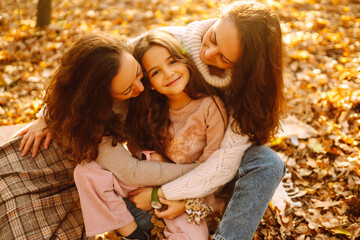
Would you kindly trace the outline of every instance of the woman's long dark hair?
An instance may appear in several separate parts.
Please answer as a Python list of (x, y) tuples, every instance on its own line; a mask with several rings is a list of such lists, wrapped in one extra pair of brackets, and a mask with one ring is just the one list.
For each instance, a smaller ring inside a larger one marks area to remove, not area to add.
[[(166, 157), (165, 151), (169, 137), (168, 130), (171, 125), (169, 117), (169, 106), (167, 97), (151, 89), (151, 84), (145, 72), (145, 77), (143, 78), (144, 90), (139, 97), (131, 99), (128, 113), (125, 125), (127, 132), (137, 146), (143, 149), (154, 150)], [(200, 97), (218, 94), (216, 90), (210, 86), (206, 84), (201, 75), (177, 40), (169, 33), (157, 30), (153, 30), (140, 39), (135, 45), (133, 55), (141, 64), (143, 56), (148, 49), (155, 45), (166, 48), (174, 59), (185, 64), (189, 70), (190, 74), (190, 79), (185, 89), (190, 98), (195, 99)]]
[(285, 113), (286, 102), (283, 91), (284, 85), (283, 79), (282, 46), (282, 35), (278, 17), (272, 13), (270, 9), (263, 4), (258, 2), (237, 1), (229, 5), (222, 10), (221, 18), (225, 21), (230, 21), (235, 24), (239, 34), (242, 55), (240, 61), (235, 65), (230, 86), (230, 94), (227, 103), (232, 108), (232, 115), (235, 120), (232, 124), (233, 131), (248, 135), (251, 141), (258, 144), (264, 144), (277, 132), (280, 127), (280, 119)]
[(46, 104), (45, 118), (55, 141), (60, 144), (68, 155), (69, 159), (79, 163), (83, 160), (94, 160), (98, 154), (98, 146), (101, 142), (103, 136), (111, 136), (113, 144), (124, 140), (124, 134), (123, 125), (119, 116), (112, 111), (113, 99), (110, 92), (111, 82), (118, 72), (121, 66), (120, 60), (122, 55), (125, 51), (124, 46), (120, 41), (115, 38), (101, 34), (90, 34), (83, 37), (74, 44), (63, 56), (60, 64), (48, 88), (44, 101)]

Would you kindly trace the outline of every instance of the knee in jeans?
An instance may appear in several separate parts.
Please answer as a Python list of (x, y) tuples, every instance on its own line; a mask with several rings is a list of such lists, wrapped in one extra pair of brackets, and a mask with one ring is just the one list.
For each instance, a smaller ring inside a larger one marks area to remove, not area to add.
[(275, 173), (279, 173), (277, 175), (281, 176), (281, 178), (285, 175), (286, 171), (286, 167), (284, 162), (283, 161), (277, 154), (277, 153), (270, 149), (269, 148), (270, 152), (269, 150), (268, 160), (271, 167)]
[(283, 161), (277, 154), (277, 153), (270, 148), (263, 145), (259, 146), (255, 146), (251, 149), (255, 152), (252, 154), (256, 154), (259, 158), (262, 158), (261, 161), (271, 168), (275, 175), (283, 177), (285, 175), (286, 171), (286, 167)]

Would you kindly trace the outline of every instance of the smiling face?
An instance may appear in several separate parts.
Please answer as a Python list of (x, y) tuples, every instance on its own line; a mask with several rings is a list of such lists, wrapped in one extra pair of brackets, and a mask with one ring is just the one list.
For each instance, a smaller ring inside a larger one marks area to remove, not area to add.
[(234, 67), (236, 63), (240, 60), (241, 53), (240, 38), (237, 29), (235, 25), (231, 20), (227, 19), (220, 19), (215, 22), (215, 24), (205, 33), (200, 51), (200, 58), (205, 64), (214, 66), (223, 69), (228, 69)]
[(126, 52), (120, 58), (121, 63), (120, 68), (117, 74), (113, 79), (111, 85), (111, 93), (112, 97), (120, 101), (123, 101), (130, 98), (139, 96), (144, 89), (144, 87), (141, 81), (143, 74), (142, 70), (140, 65), (130, 53)]
[(153, 45), (145, 52), (142, 58), (142, 64), (145, 70), (148, 75), (151, 85), (160, 93), (165, 95), (168, 97), (172, 97), (176, 95), (182, 94), (189, 80), (190, 76), (189, 70), (185, 64), (173, 58), (167, 49), (161, 46), (157, 45)]

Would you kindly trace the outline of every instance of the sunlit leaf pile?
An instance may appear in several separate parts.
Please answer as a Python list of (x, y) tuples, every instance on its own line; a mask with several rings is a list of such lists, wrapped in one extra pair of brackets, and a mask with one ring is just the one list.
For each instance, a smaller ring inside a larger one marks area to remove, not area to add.
[[(360, 130), (360, 0), (268, 0), (267, 2), (281, 18), (285, 48), (285, 92), (288, 102), (288, 113), (297, 120), (294, 133), (287, 129), (269, 144), (285, 161), (291, 176), (286, 182), (292, 182), (300, 194), (294, 200), (301, 202), (302, 206), (280, 212), (275, 208), (272, 214), (267, 211), (253, 239), (294, 239), (298, 240), (313, 239), (318, 240), (333, 239), (360, 239)], [(36, 119), (36, 114), (42, 106), (42, 99), (46, 85), (65, 50), (83, 33), (95, 31), (105, 31), (126, 40), (155, 27), (174, 25), (184, 25), (192, 21), (216, 17), (220, 3), (216, 0), (110, 0), (87, 1), (83, 0), (52, 0), (52, 20), (50, 25), (43, 29), (36, 28), (36, 16), (37, 0), (1, 0), (0, 8), (0, 126), (28, 122)], [(162, 225), (157, 223), (157, 230), (153, 231), (153, 239), (159, 239)]]

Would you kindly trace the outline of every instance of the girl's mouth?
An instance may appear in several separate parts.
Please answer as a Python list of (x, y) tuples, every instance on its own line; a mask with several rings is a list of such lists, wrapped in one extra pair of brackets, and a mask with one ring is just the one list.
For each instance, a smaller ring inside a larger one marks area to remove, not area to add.
[(179, 77), (178, 77), (166, 85), (168, 88), (168, 86), (172, 86), (176, 84), (176, 82), (181, 78)]

